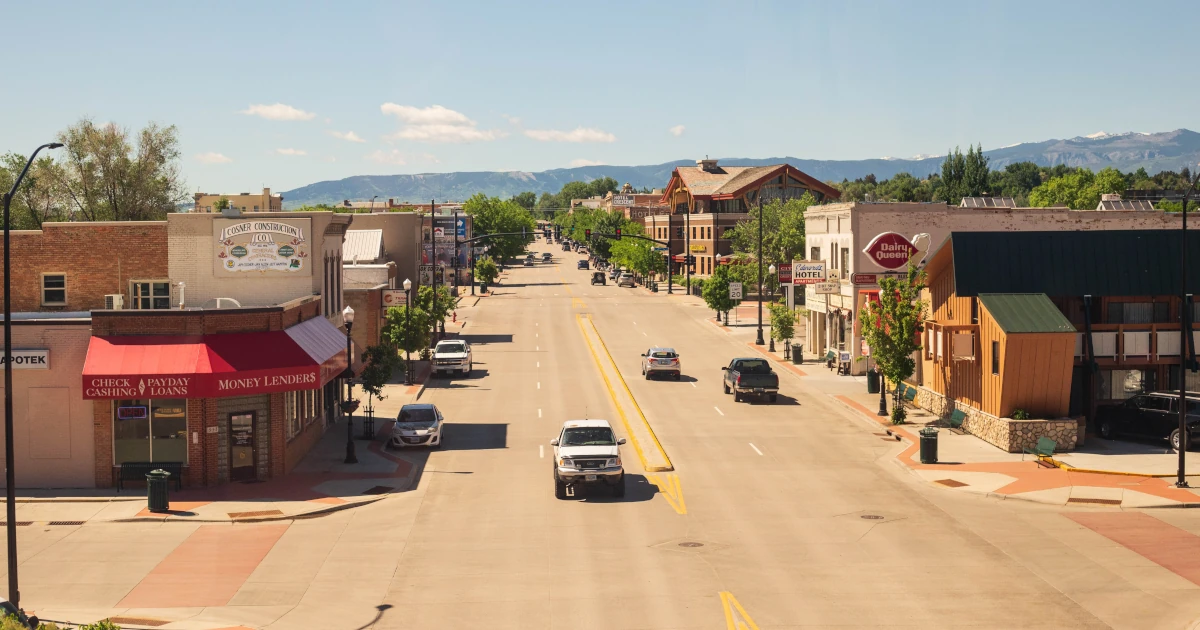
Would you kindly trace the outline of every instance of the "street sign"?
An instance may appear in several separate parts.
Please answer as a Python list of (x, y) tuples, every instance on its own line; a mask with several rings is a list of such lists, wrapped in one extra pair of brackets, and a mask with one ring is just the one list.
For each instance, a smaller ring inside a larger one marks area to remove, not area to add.
[(782, 263), (777, 266), (779, 284), (784, 284), (784, 285), (792, 283), (792, 263)]
[(668, 251), (668, 248), (664, 246), (656, 246), (652, 248), (652, 251), (659, 252), (664, 252)]
[(836, 281), (830, 282), (820, 282), (813, 285), (816, 294), (836, 294), (840, 292), (840, 283)]
[(458, 218), (456, 225), (456, 230), (457, 236), (462, 237), (466, 237), (466, 222), (464, 218)]
[(729, 297), (735, 300), (739, 300), (743, 299), (742, 283), (736, 282), (732, 282), (729, 286)]
[(387, 289), (382, 291), (382, 303), (385, 308), (392, 307), (402, 306), (406, 304), (406, 295), (404, 290), (396, 289)]
[(815, 261), (806, 260), (792, 262), (792, 283), (798, 285), (817, 284), (825, 281), (827, 277), (826, 265), (826, 261)]
[(876, 284), (878, 281), (878, 274), (873, 274), (855, 273), (851, 275), (851, 284)]

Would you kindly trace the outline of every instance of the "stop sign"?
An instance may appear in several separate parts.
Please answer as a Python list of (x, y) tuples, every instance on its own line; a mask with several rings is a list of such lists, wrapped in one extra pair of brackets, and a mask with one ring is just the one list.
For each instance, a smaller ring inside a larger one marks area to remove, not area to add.
[(910, 258), (919, 250), (905, 237), (895, 232), (885, 232), (875, 237), (863, 250), (875, 264), (882, 268), (892, 270), (901, 268), (906, 266)]

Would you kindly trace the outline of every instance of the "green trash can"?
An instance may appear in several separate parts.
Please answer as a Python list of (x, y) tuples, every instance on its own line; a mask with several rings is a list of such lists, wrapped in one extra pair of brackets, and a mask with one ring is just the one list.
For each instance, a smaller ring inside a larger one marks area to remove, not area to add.
[(938, 437), (938, 431), (936, 428), (926, 427), (919, 430), (920, 438), (920, 462), (923, 464), (937, 464)]
[(169, 506), (168, 485), (171, 474), (160, 469), (156, 469), (146, 474), (147, 486), (148, 510), (155, 513), (161, 513), (169, 511)]
[(866, 374), (867, 378), (867, 394), (878, 394), (880, 390), (880, 376), (878, 372), (874, 370), (868, 370)]
[(803, 364), (803, 348), (802, 344), (792, 344), (791, 353), (791, 359), (793, 364)]
[(480, 282), (480, 292), (483, 293), (487, 293), (488, 286), (486, 282)]

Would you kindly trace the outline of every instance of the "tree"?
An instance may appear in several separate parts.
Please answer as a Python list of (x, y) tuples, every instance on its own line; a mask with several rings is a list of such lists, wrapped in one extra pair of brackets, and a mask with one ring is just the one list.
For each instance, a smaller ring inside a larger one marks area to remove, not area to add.
[(381, 332), (381, 339), (399, 352), (419, 352), (428, 347), (431, 333), (431, 323), (428, 313), (415, 304), (398, 307), (390, 307), (387, 311), (385, 317), (385, 323)]
[[(925, 274), (910, 264), (905, 278), (883, 277), (879, 279), (880, 289), (878, 302), (868, 302), (859, 312), (859, 320), (863, 337), (870, 349), (870, 354), (880, 373), (890, 382), (897, 385), (913, 375), (915, 368), (914, 353), (921, 349), (918, 339), (926, 313), (926, 305), (920, 297), (921, 290), (925, 288)], [(894, 404), (892, 419), (894, 424), (903, 424), (906, 414), (902, 404)]]
[(176, 126), (161, 127), (151, 122), (131, 139), (129, 131), (114, 124), (96, 125), (86, 118), (58, 134), (58, 140), (65, 144), (60, 165), (59, 180), (69, 212), (90, 221), (161, 220), (188, 196), (178, 163), (180, 155), (178, 133)]
[(475, 278), (486, 285), (492, 285), (494, 280), (499, 276), (499, 268), (491, 257), (484, 257), (477, 260), (475, 266)]
[(711, 276), (703, 282), (702, 291), (702, 296), (706, 304), (720, 315), (722, 312), (726, 313), (726, 321), (728, 311), (736, 306), (736, 302), (729, 296), (729, 291), (731, 279), (728, 265), (718, 265)]
[(434, 298), (434, 288), (429, 286), (420, 287), (416, 301), (417, 307), (427, 313), (431, 320), (437, 322), (444, 332), (444, 322), (457, 307), (462, 298), (452, 296), (450, 287), (445, 285), (437, 285), (437, 299), (435, 305)]
[[(40, 229), (43, 223), (49, 221), (63, 221), (67, 219), (64, 201), (63, 189), (59, 183), (62, 177), (60, 166), (50, 156), (44, 156), (35, 160), (25, 178), (12, 199), (10, 211), (11, 228), (17, 230), (26, 229), (35, 230)], [(7, 193), (27, 162), (27, 157), (16, 153), (9, 153), (0, 158), (0, 188)]]
[(464, 203), (463, 210), (474, 217), (473, 229), (476, 236), (492, 234), (505, 234), (520, 233), (523, 228), (528, 235), (525, 239), (519, 234), (495, 237), (487, 240), (490, 254), (502, 261), (519, 254), (525, 250), (527, 240), (533, 238), (537, 223), (529, 212), (512, 200), (503, 200), (478, 193)]
[(770, 319), (771, 337), (776, 340), (782, 342), (786, 342), (794, 337), (794, 329), (796, 321), (796, 314), (783, 303), (779, 302), (773, 302), (768, 305)]
[(966, 171), (966, 160), (957, 146), (952, 153), (948, 151), (942, 166), (941, 179), (944, 185), (938, 198), (956, 206), (965, 195), (965, 187), (964, 182)]
[(226, 196), (222, 195), (218, 199), (213, 206), (215, 212), (220, 212), (225, 210), (229, 208), (230, 204), (230, 200)]
[(529, 211), (533, 210), (537, 202), (537, 197), (535, 192), (526, 191), (513, 196), (512, 201)]
[(1080, 168), (1062, 175), (1051, 178), (1030, 192), (1029, 203), (1035, 207), (1064, 206), (1079, 210), (1096, 208), (1103, 194), (1113, 193), (1120, 194), (1126, 190), (1127, 182), (1124, 175), (1114, 168), (1108, 167), (1095, 174), (1090, 169)]
[(365, 365), (359, 378), (363, 389), (369, 395), (378, 400), (383, 400), (382, 388), (391, 378), (392, 373), (399, 363), (399, 359), (396, 347), (386, 340), (379, 344), (368, 347), (363, 353), (362, 357)]
[[(643, 276), (665, 272), (667, 267), (665, 258), (662, 253), (653, 251), (653, 242), (638, 238), (622, 238), (611, 242), (609, 247), (610, 259), (613, 263), (624, 266)], [(644, 234), (644, 228), (639, 224), (628, 222), (622, 227), (623, 235), (640, 235)]]
[[(782, 202), (776, 200), (762, 206), (763, 226), (763, 283), (773, 292), (777, 281), (770, 278), (767, 267), (772, 264), (778, 265), (798, 259), (804, 259), (805, 235), (805, 222), (804, 215), (808, 207), (816, 203), (816, 199), (807, 193), (803, 197)], [(740, 222), (726, 233), (734, 252), (743, 256), (737, 263), (746, 263), (747, 269), (739, 269), (737, 273), (743, 282), (748, 282), (758, 288), (758, 267), (757, 263), (759, 231), (758, 217), (760, 210), (757, 206), (752, 206), (747, 221)], [(744, 273), (753, 274), (747, 277)]]
[(975, 148), (970, 147), (964, 161), (963, 184), (964, 196), (980, 196), (989, 191), (989, 159), (983, 155), (982, 145), (980, 144)]

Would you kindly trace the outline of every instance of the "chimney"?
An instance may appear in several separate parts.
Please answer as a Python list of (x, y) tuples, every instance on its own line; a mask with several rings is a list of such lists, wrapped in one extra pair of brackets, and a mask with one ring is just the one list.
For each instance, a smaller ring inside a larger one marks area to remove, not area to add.
[(697, 167), (706, 172), (716, 172), (718, 169), (718, 160), (706, 158), (702, 160), (697, 160)]
[(1107, 193), (1101, 195), (1101, 201), (1120, 201), (1122, 198), (1120, 194), (1111, 193)]
[(394, 206), (394, 199), (392, 198), (388, 198), (387, 203), (387, 207), (390, 208)]

